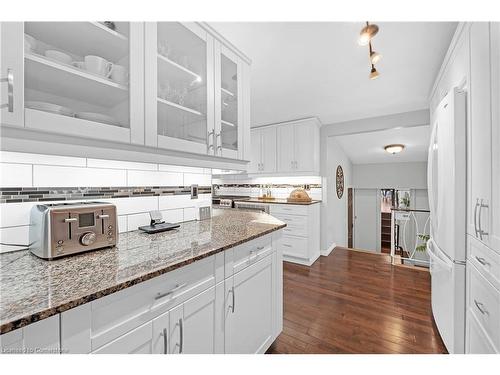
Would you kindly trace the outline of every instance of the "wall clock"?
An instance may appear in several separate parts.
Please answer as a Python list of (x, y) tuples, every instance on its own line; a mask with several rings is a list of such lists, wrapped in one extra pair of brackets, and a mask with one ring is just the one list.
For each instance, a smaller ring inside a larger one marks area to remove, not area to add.
[(336, 190), (337, 196), (340, 200), (342, 198), (344, 190), (344, 175), (342, 167), (339, 164), (336, 170)]

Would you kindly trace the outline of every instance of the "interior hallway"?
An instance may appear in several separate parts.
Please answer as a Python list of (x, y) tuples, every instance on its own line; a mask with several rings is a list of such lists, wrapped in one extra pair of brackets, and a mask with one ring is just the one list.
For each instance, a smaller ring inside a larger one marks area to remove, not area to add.
[(427, 271), (391, 266), (389, 255), (377, 254), (337, 247), (328, 257), (321, 257), (310, 267), (284, 262), (284, 327), (282, 333), (269, 349), (269, 353), (447, 353), (439, 335), (432, 317), (430, 296), (430, 276)]

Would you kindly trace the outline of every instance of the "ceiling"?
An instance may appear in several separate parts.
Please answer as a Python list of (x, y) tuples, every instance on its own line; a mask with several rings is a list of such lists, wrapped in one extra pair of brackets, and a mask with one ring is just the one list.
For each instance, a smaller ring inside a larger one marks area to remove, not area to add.
[[(427, 161), (428, 147), (430, 135), (430, 126), (419, 126), (417, 127), (404, 128), (362, 133), (335, 137), (335, 140), (338, 142), (353, 164), (367, 164), (380, 163), (403, 162), (420, 162)], [(395, 143), (404, 144), (405, 148), (402, 152), (393, 155), (388, 153), (384, 150), (384, 146)]]
[(357, 45), (357, 37), (364, 22), (282, 22), (228, 23), (212, 22), (211, 25), (252, 59), (251, 121), (254, 126), (312, 116), (316, 116), (325, 124), (428, 108), (428, 96), (457, 24), (450, 22), (376, 22), (381, 29), (373, 41), (374, 49), (382, 54), (382, 60), (376, 65), (382, 76), (373, 81), (369, 80), (368, 48)]

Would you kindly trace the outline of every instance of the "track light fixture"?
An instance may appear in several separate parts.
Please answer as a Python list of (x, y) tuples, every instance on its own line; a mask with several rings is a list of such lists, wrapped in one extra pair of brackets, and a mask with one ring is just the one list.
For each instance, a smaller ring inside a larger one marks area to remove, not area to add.
[(358, 44), (363, 45), (361, 46), (368, 45), (369, 47), (369, 58), (371, 66), (371, 69), (369, 77), (371, 80), (375, 79), (379, 76), (379, 72), (376, 69), (374, 65), (379, 62), (382, 56), (381, 54), (373, 50), (372, 45), (372, 40), (374, 36), (379, 32), (379, 28), (376, 24), (371, 24), (367, 21), (365, 26), (360, 32), (358, 40)]

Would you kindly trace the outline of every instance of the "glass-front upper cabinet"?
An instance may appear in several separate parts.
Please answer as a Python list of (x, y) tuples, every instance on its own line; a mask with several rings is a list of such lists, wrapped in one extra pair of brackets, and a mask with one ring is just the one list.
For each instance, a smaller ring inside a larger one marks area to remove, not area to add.
[(243, 133), (242, 129), (243, 117), (243, 103), (241, 99), (243, 96), (243, 62), (235, 53), (217, 41), (215, 44), (215, 117), (215, 155), (235, 159), (242, 159), (242, 141)]
[(156, 23), (146, 23), (145, 29), (146, 93), (146, 145), (162, 148), (202, 154), (214, 154), (214, 127), (213, 38), (201, 27), (196, 23), (160, 22)]
[(2, 107), (2, 124), (16, 125), (48, 132), (123, 142), (144, 143), (143, 80), (143, 47), (144, 27), (142, 23), (108, 22), (42, 22), (2, 23), (2, 76), (10, 77), (8, 84), (2, 87), (2, 103), (8, 97), (8, 107)]

